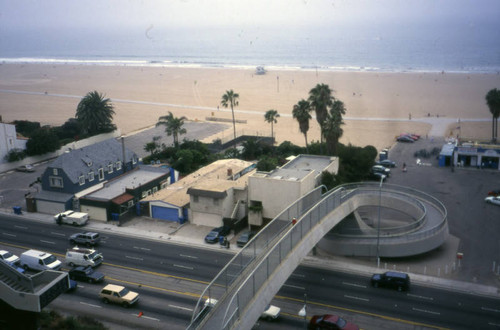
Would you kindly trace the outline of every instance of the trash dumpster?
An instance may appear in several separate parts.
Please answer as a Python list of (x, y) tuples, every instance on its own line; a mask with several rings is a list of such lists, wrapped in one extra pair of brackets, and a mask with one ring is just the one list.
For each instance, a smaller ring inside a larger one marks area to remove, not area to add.
[(14, 206), (13, 209), (14, 213), (19, 215), (23, 214), (22, 213), (21, 207), (17, 206)]

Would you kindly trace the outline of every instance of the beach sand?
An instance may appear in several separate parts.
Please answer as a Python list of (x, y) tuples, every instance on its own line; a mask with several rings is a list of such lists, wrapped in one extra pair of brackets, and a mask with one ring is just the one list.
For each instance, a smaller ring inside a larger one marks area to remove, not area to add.
[[(284, 70), (279, 71), (269, 70), (265, 75), (256, 75), (252, 69), (107, 66), (59, 64), (4, 64), (0, 66), (0, 114), (4, 122), (19, 120), (39, 121), (43, 124), (60, 125), (70, 118), (75, 116), (76, 108), (81, 98), (90, 91), (96, 90), (112, 100), (115, 110), (114, 122), (124, 135), (155, 125), (160, 116), (167, 115), (169, 110), (177, 117), (183, 116), (193, 121), (206, 121), (207, 116), (231, 120), (231, 111), (220, 106), (221, 96), (230, 89), (239, 94), (239, 104), (235, 109), (235, 119), (247, 122), (235, 124), (238, 133), (262, 135), (270, 135), (272, 126), (264, 121), (264, 113), (270, 109), (276, 109), (281, 116), (273, 127), (278, 144), (287, 140), (299, 145), (305, 145), (304, 136), (300, 133), (297, 121), (292, 118), (293, 105), (302, 99), (307, 99), (309, 90), (319, 83), (328, 84), (334, 91), (334, 96), (345, 103), (346, 110), (344, 132), (341, 142), (360, 146), (373, 145), (378, 149), (392, 146), (395, 136), (405, 132), (413, 132), (424, 136), (430, 133), (442, 136), (461, 134), (469, 139), (491, 138), (491, 115), (485, 101), (485, 95), (491, 88), (500, 88), (500, 74), (339, 72), (324, 71)], [(308, 141), (319, 141), (319, 126), (313, 116), (308, 134)], [(203, 140), (208, 143), (217, 138), (226, 138), (232, 136), (232, 128), (229, 124), (227, 130)], [(434, 118), (437, 126), (431, 130)], [(460, 117), (460, 131), (456, 123)]]

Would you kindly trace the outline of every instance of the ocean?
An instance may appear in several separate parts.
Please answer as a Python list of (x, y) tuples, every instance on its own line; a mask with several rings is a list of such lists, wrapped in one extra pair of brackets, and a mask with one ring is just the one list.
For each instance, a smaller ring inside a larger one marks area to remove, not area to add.
[(140, 29), (118, 30), (69, 30), (65, 29), (49, 30), (0, 30), (0, 63), (61, 63), (105, 65), (212, 67), (230, 67), (251, 68), (260, 67), (280, 69), (399, 72), (442, 72), (493, 73), (500, 72), (500, 24), (484, 22), (480, 24), (435, 23), (364, 26), (334, 26), (326, 28), (204, 28), (163, 29), (151, 26)]

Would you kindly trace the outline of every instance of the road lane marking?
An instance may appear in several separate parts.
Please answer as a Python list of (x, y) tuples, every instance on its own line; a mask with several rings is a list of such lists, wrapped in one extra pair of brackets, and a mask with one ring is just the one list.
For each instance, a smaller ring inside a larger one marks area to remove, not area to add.
[(150, 317), (144, 315), (140, 315), (140, 316), (137, 314), (130, 314), (133, 315), (136, 317), (138, 317), (151, 320), (157, 321), (159, 322), (160, 320), (156, 318)]
[(431, 314), (436, 315), (440, 315), (440, 312), (436, 312), (422, 309), (414, 308), (412, 308), (412, 310), (422, 312)]
[(181, 257), (184, 257), (194, 259), (198, 259), (198, 257), (194, 256), (180, 254)]
[(348, 298), (358, 300), (369, 302), (369, 299), (365, 298), (358, 297), (346, 295), (343, 296), (346, 298)]
[(13, 227), (17, 228), (22, 229), (28, 229), (28, 227), (16, 225)]
[(148, 251), (151, 251), (151, 249), (142, 247), (137, 247), (135, 246), (132, 248), (137, 249)]
[(102, 306), (97, 305), (84, 302), (80, 302), (80, 304), (83, 304), (89, 306), (98, 308), (102, 308)]
[(175, 308), (188, 311), (192, 312), (193, 310), (193, 309), (180, 306), (172, 305), (169, 304), (168, 306), (172, 308)]
[(408, 292), (407, 296), (412, 297), (423, 299), (429, 300), (433, 300), (435, 298), (431, 297), (421, 296), (420, 295), (410, 294)]
[(299, 277), (304, 278), (305, 278), (305, 275), (301, 274), (291, 274), (291, 276)]
[(289, 287), (297, 289), (305, 290), (305, 288), (303, 287), (295, 286), (293, 285), (283, 284), (283, 286)]
[(192, 270), (195, 268), (191, 267), (180, 265), (175, 264), (172, 266), (176, 267), (183, 268), (187, 269)]
[(495, 309), (486, 307), (481, 307), (482, 310), (494, 312), (500, 313), (500, 310)]
[(368, 286), (364, 285), (356, 284), (357, 283), (342, 282), (342, 284), (350, 286), (362, 288), (366, 288)]
[(55, 244), (55, 242), (49, 241), (41, 240), (39, 241), (45, 243), (50, 244)]
[(51, 234), (61, 236), (67, 236), (63, 233), (51, 232)]
[(138, 257), (126, 256), (124, 257), (135, 260), (143, 261), (143, 259)]
[(8, 233), (2, 233), (3, 235), (13, 237), (17, 237), (17, 235)]

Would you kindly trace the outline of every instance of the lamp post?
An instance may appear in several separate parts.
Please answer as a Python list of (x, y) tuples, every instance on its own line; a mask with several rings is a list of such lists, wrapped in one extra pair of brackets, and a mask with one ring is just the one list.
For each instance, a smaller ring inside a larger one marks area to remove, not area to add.
[(385, 175), (382, 175), (380, 179), (379, 188), (379, 199), (378, 216), (377, 235), (376, 257), (377, 261), (377, 268), (379, 268), (380, 264), (380, 255), (379, 251), (380, 237), (380, 230), (381, 210), (381, 191), (383, 180), (385, 179)]

